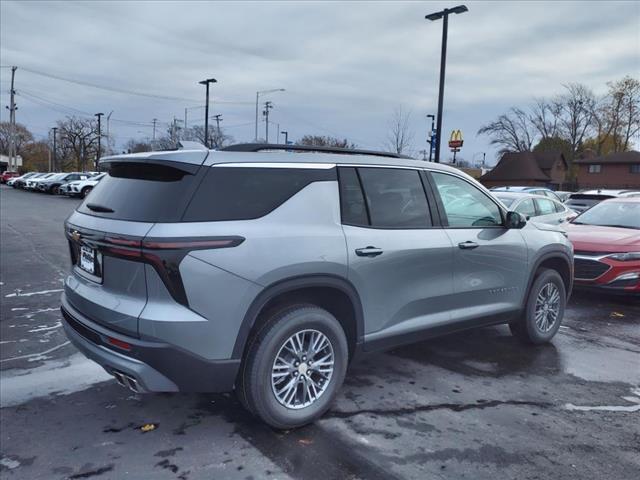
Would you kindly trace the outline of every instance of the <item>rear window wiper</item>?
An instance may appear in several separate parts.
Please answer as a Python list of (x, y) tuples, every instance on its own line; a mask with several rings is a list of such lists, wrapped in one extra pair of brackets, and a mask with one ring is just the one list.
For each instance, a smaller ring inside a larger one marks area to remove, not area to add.
[(93, 211), (98, 212), (110, 213), (114, 213), (114, 210), (108, 207), (106, 207), (101, 205), (90, 203), (86, 203), (86, 207)]

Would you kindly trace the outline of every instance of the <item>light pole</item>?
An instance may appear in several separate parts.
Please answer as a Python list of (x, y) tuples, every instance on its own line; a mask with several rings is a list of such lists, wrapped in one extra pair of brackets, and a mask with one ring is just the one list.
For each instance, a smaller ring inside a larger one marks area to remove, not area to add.
[(434, 130), (435, 126), (434, 128), (435, 115), (431, 114), (427, 114), (426, 117), (431, 119), (431, 125), (430, 134), (428, 142), (430, 146), (429, 153), (429, 162), (433, 161), (432, 160), (432, 156), (434, 144), (436, 141), (437, 136)]
[(258, 143), (258, 129), (259, 107), (259, 99), (260, 95), (265, 95), (271, 93), (280, 92), (284, 92), (285, 90), (283, 87), (278, 89), (274, 89), (259, 91), (256, 92), (255, 115), (255, 131), (254, 142)]
[(285, 140), (284, 144), (287, 145), (288, 145), (288, 131), (281, 131), (281, 133), (285, 136)]
[(448, 18), (451, 13), (459, 14), (469, 11), (465, 5), (460, 5), (453, 8), (440, 11), (425, 16), (425, 19), (432, 21), (443, 19), (442, 42), (439, 87), (438, 107), (437, 116), (437, 126), (435, 154), (435, 161), (437, 164), (440, 160), (440, 150), (443, 109), (443, 102), (446, 60), (447, 39), (448, 31)]
[(93, 115), (97, 117), (98, 142), (98, 146), (96, 158), (96, 163), (95, 165), (98, 172), (100, 170), (99, 163), (101, 151), (101, 116), (105, 115), (103, 113), (97, 113)]
[(204, 142), (206, 147), (209, 148), (208, 138), (209, 104), (209, 87), (210, 83), (217, 83), (217, 80), (214, 78), (209, 78), (198, 83), (206, 86), (206, 92), (205, 115), (205, 123)]

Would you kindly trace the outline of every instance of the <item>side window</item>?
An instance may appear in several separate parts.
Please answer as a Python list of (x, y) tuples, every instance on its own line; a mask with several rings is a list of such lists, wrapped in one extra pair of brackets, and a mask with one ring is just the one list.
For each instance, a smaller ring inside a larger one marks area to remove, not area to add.
[(534, 202), (532, 198), (527, 198), (520, 203), (515, 210), (517, 212), (529, 217), (533, 217), (537, 216)]
[(365, 226), (369, 224), (367, 212), (364, 197), (355, 168), (351, 167), (338, 168), (339, 178), (341, 211), (342, 223), (347, 224)]
[(447, 218), (450, 227), (462, 228), (496, 226), (502, 225), (502, 217), (499, 207), (486, 195), (480, 190), (469, 183), (455, 176), (441, 173), (432, 172), (432, 176), (439, 192)]
[(562, 204), (558, 202), (554, 202), (554, 205), (557, 213), (562, 213), (566, 211), (566, 209), (563, 204)]
[(359, 168), (358, 172), (363, 186), (369, 213), (371, 226), (385, 228), (424, 228), (432, 225), (429, 209), (423, 185), (418, 171), (409, 169), (377, 168)]
[(273, 168), (261, 167), (209, 167), (209, 170), (190, 202), (183, 217), (183, 221), (191, 222), (208, 221), (246, 220), (261, 217), (271, 212), (312, 182), (336, 180), (336, 169)]
[(540, 215), (546, 215), (555, 213), (555, 208), (554, 204), (551, 200), (547, 199), (540, 198), (536, 198), (535, 200), (538, 206), (539, 212), (540, 210)]

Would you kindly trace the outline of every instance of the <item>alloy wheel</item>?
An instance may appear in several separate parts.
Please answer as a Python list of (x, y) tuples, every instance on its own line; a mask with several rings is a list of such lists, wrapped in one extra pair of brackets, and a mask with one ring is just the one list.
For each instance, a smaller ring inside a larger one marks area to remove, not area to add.
[(534, 316), (536, 325), (539, 330), (544, 333), (549, 332), (554, 326), (558, 319), (560, 310), (560, 292), (557, 286), (554, 283), (550, 282), (544, 285), (540, 290), (536, 299)]
[(315, 402), (324, 394), (331, 380), (334, 370), (334, 354), (333, 347), (328, 337), (318, 330), (307, 329), (294, 333), (283, 344), (277, 354), (272, 366), (271, 380), (272, 390), (278, 402), (289, 409), (299, 409), (307, 407)]

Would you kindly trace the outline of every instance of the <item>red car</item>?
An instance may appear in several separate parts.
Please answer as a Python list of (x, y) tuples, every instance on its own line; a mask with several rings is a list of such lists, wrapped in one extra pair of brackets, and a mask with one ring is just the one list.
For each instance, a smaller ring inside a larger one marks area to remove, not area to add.
[(597, 287), (605, 291), (634, 294), (640, 294), (640, 198), (615, 198), (600, 202), (565, 225), (569, 237), (574, 247), (574, 287)]
[(6, 183), (9, 179), (20, 176), (21, 175), (17, 172), (5, 171), (0, 174), (0, 183)]

